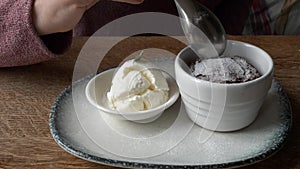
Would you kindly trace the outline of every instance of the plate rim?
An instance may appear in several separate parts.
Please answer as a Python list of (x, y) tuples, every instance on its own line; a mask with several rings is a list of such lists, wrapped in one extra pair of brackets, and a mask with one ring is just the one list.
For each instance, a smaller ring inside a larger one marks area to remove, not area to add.
[(102, 71), (89, 75), (78, 80), (67, 87), (60, 93), (54, 102), (51, 108), (49, 116), (49, 125), (51, 136), (60, 147), (67, 152), (79, 158), (92, 162), (100, 164), (112, 166), (116, 167), (131, 168), (170, 168), (179, 169), (183, 168), (188, 169), (196, 168), (200, 169), (213, 168), (233, 168), (245, 166), (257, 163), (266, 159), (270, 157), (280, 150), (284, 145), (287, 141), (287, 139), (290, 134), (292, 126), (292, 110), (290, 101), (287, 94), (283, 89), (279, 82), (273, 77), (273, 82), (277, 87), (277, 93), (283, 98), (279, 101), (285, 103), (279, 103), (285, 105), (285, 111), (290, 112), (287, 114), (285, 114), (287, 120), (286, 125), (286, 130), (282, 136), (282, 139), (272, 148), (268, 150), (253, 157), (242, 159), (238, 161), (234, 161), (225, 163), (205, 164), (201, 165), (175, 165), (148, 163), (137, 162), (117, 160), (96, 156), (79, 150), (65, 142), (63, 138), (59, 134), (56, 124), (57, 119), (56, 116), (60, 102), (66, 97), (68, 93), (72, 93), (72, 88), (78, 85), (82, 82), (87, 80), (104, 71), (109, 70), (107, 69)]

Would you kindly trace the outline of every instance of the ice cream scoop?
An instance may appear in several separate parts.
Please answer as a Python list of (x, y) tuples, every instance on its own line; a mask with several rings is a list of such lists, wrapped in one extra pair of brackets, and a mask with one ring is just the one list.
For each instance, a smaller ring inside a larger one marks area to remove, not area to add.
[(147, 110), (152, 109), (161, 105), (168, 101), (169, 95), (169, 87), (167, 82), (161, 71), (148, 63), (142, 59), (134, 59), (125, 62), (116, 72), (112, 80), (112, 84), (110, 90), (107, 94), (109, 105), (112, 109), (121, 112), (134, 112)]

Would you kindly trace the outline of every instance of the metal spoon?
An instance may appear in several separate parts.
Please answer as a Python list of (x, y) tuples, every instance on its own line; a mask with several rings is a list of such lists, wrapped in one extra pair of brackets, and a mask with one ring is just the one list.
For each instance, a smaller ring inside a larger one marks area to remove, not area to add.
[(195, 0), (174, 0), (180, 17), (181, 17), (181, 24), (185, 35), (191, 47), (196, 54), (200, 57), (208, 58), (221, 56), (226, 48), (226, 43), (227, 39), (226, 37), (226, 33), (221, 23), (217, 17), (208, 9)]

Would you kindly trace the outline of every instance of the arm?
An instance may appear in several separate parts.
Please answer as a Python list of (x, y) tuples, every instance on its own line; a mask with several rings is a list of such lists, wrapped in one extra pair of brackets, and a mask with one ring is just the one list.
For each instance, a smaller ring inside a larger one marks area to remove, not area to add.
[[(68, 48), (71, 43), (71, 38), (72, 34), (71, 32), (49, 35), (41, 39), (34, 27), (31, 13), (33, 5), (33, 0), (18, 0), (14, 1), (8, 0), (2, 0), (0, 3), (0, 67), (18, 66), (32, 64), (44, 61), (54, 57), (63, 52)], [(55, 51), (47, 46), (50, 41), (55, 41), (60, 45)]]
[[(71, 43), (72, 35), (72, 30), (79, 21), (86, 10), (87, 10), (100, 0), (0, 0), (0, 67), (4, 67), (19, 66), (33, 64), (48, 60), (61, 54), (68, 49)], [(115, 0), (118, 1), (136, 4), (143, 2), (143, 0)]]

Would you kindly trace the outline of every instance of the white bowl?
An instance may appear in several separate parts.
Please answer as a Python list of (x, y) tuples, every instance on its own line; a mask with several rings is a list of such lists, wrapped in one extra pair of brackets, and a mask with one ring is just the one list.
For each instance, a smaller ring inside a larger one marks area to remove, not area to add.
[(164, 110), (168, 108), (175, 103), (179, 96), (179, 92), (178, 87), (174, 78), (172, 78), (168, 73), (162, 72), (166, 79), (169, 86), (169, 100), (163, 104), (155, 108), (148, 110), (136, 112), (128, 112), (124, 113), (111, 109), (108, 104), (108, 100), (106, 95), (109, 90), (111, 86), (111, 82), (116, 69), (111, 69), (100, 73), (90, 80), (86, 87), (86, 96), (89, 102), (101, 112), (115, 117), (116, 118), (124, 120), (128, 120), (140, 123), (148, 123), (153, 121), (157, 119), (164, 111)]
[(192, 76), (188, 65), (190, 65), (197, 57), (193, 51), (188, 47), (182, 50), (178, 55), (175, 61), (175, 70), (176, 80), (179, 87), (180, 93), (188, 115), (192, 121), (204, 128), (216, 131), (232, 131), (241, 129), (251, 124), (256, 118), (271, 85), (273, 77), (273, 62), (270, 56), (263, 50), (253, 45), (242, 42), (229, 40), (227, 43), (227, 48), (225, 52), (225, 56), (233, 56), (237, 55), (242, 57), (247, 60), (247, 62), (254, 66), (263, 76), (248, 82), (229, 84), (224, 84), (214, 83), (198, 79)]

